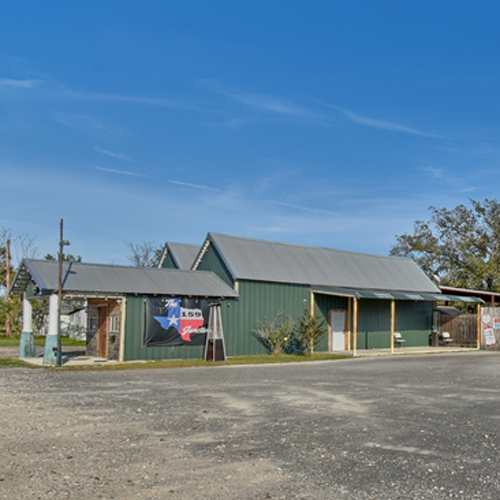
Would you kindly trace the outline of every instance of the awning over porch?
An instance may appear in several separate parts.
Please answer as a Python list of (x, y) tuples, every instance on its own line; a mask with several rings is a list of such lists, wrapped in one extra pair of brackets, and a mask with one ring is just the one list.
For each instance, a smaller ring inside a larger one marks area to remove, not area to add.
[(422, 301), (437, 301), (479, 303), (485, 302), (478, 297), (453, 295), (434, 293), (436, 294), (424, 293), (401, 292), (377, 290), (343, 289), (313, 287), (311, 292), (319, 294), (349, 297), (355, 297), (359, 299), (376, 299), (399, 300)]

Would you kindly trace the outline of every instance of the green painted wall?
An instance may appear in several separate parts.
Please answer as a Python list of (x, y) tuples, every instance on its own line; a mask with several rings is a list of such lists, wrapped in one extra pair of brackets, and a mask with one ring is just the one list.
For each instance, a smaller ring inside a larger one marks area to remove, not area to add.
[(203, 357), (203, 346), (183, 347), (143, 347), (145, 313), (144, 296), (127, 296), (126, 301), (125, 341), (125, 361), (136, 360), (183, 359), (195, 359)]
[(171, 256), (169, 252), (168, 251), (162, 264), (162, 268), (177, 269), (179, 269), (178, 268)]
[(283, 311), (285, 317), (290, 315), (295, 321), (301, 316), (305, 308), (309, 308), (308, 302), (310, 298), (309, 287), (304, 286), (261, 282), (242, 281), (238, 283), (238, 292), (240, 296), (239, 300), (224, 301), (222, 307), (222, 315), (227, 355), (232, 356), (267, 353), (267, 352), (258, 339), (251, 333), (264, 318), (271, 322), (279, 311)]
[(348, 298), (328, 295), (323, 295), (315, 294), (315, 316), (322, 316), (325, 320), (327, 327), (325, 335), (322, 339), (318, 347), (318, 350), (323, 351), (328, 351), (328, 331), (329, 311), (333, 309), (336, 310), (343, 310), (347, 311), (348, 307)]
[[(240, 299), (222, 300), (222, 316), (227, 356), (262, 354), (268, 352), (252, 332), (264, 318), (271, 321), (279, 311), (283, 311), (285, 317), (290, 316), (296, 321), (303, 313), (305, 308), (309, 309), (310, 291), (308, 286), (244, 281), (238, 283)], [(194, 359), (203, 357), (203, 347), (199, 346), (191, 347), (147, 348), (143, 346), (144, 320), (144, 296), (127, 296), (125, 335), (125, 360), (146, 359)], [(357, 346), (359, 350), (390, 347), (390, 300), (359, 300), (358, 323), (358, 341)], [(428, 302), (417, 302), (401, 301), (396, 303), (396, 331), (400, 332), (405, 340), (405, 347), (428, 345), (428, 340), (433, 318), (433, 304)], [(315, 295), (315, 314), (324, 317), (328, 322), (328, 311), (332, 309), (347, 309), (348, 298), (322, 295)], [(328, 351), (328, 333), (320, 342), (318, 351)]]
[(223, 261), (213, 247), (214, 246), (210, 243), (208, 248), (204, 255), (202, 260), (198, 266), (197, 270), (203, 270), (212, 271), (227, 284), (231, 287), (234, 287), (234, 282), (230, 273)]
[[(357, 349), (390, 348), (390, 300), (374, 300), (366, 299), (359, 301)], [(407, 347), (428, 345), (433, 319), (433, 302), (426, 302), (396, 301), (396, 316), (395, 331), (400, 332), (405, 340), (404, 346)]]

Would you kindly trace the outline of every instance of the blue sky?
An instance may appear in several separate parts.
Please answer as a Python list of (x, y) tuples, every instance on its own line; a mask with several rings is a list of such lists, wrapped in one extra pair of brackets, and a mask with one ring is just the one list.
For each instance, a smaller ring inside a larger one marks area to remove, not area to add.
[(397, 234), (412, 232), (414, 220), (429, 219), (429, 205), (451, 208), (472, 199), (496, 198), (499, 190), (500, 112), (500, 3), (485, 1), (293, 1), (132, 1), (40, 2), (19, 0), (0, 7), (0, 172), (3, 185), (0, 224), (14, 233), (35, 236), (40, 255), (56, 252), (60, 218), (64, 218), (65, 236), (72, 242), (69, 251), (89, 262), (128, 264), (126, 242), (154, 241), (158, 246), (167, 241), (201, 244), (208, 231), (272, 240), (381, 254), (387, 254)]

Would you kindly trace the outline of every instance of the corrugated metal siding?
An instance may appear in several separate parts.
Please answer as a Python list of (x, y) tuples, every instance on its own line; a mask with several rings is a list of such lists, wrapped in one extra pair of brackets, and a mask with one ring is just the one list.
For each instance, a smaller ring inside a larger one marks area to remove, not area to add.
[(215, 273), (220, 279), (233, 288), (234, 282), (230, 273), (221, 258), (215, 250), (212, 244), (210, 244), (207, 249), (202, 259), (197, 268), (197, 270), (202, 270), (211, 271)]
[[(223, 324), (227, 355), (232, 356), (260, 354), (267, 352), (260, 342), (251, 333), (265, 317), (270, 322), (279, 311), (283, 311), (285, 316), (290, 315), (296, 320), (300, 317), (306, 307), (309, 308), (309, 287), (284, 284), (241, 281), (239, 285), (240, 300), (227, 300), (223, 302), (222, 311)], [(307, 305), (303, 301), (307, 299)]]
[[(390, 348), (390, 301), (378, 300), (360, 300), (358, 318), (358, 349)], [(400, 332), (405, 340), (404, 347), (428, 345), (428, 341), (433, 319), (433, 302), (418, 302), (396, 301), (396, 316), (395, 331)]]
[(143, 296), (127, 296), (125, 331), (125, 361), (138, 360), (182, 359), (195, 359), (203, 357), (203, 346), (183, 347), (165, 347), (161, 348), (155, 347), (149, 347), (147, 348), (143, 346), (145, 308)]
[[(315, 315), (323, 317), (327, 325), (329, 320), (329, 311), (333, 309), (338, 310), (348, 310), (348, 298), (335, 296), (315, 294)], [(328, 351), (328, 328), (325, 335), (322, 339), (317, 349), (319, 351)]]
[(396, 331), (400, 332), (405, 340), (404, 346), (408, 347), (429, 345), (429, 336), (432, 330), (434, 318), (434, 303), (430, 302), (409, 302), (403, 301), (396, 303), (396, 323), (395, 327)]
[(177, 269), (177, 266), (171, 256), (169, 252), (167, 252), (161, 266), (162, 268), (173, 269)]

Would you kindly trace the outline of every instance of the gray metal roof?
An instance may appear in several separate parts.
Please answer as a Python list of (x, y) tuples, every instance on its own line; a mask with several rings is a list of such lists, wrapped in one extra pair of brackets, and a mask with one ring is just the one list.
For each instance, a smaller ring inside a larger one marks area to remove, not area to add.
[[(237, 297), (237, 293), (211, 272), (205, 272), (184, 270), (105, 265), (74, 262), (63, 262), (63, 289), (65, 294), (70, 295), (144, 294), (151, 295), (179, 295), (213, 297)], [(58, 262), (43, 260), (24, 259), (11, 287), (11, 293), (23, 293), (31, 279), (42, 293), (57, 291), (58, 287)]]
[(363, 298), (376, 299), (389, 299), (415, 301), (440, 301), (457, 302), (480, 303), (484, 302), (482, 299), (475, 297), (452, 295), (447, 295), (440, 293), (423, 293), (394, 291), (380, 290), (364, 290), (342, 289), (334, 289), (317, 287), (313, 288), (313, 292), (322, 294), (339, 296)]
[(167, 242), (166, 246), (172, 258), (177, 265), (178, 269), (184, 269), (188, 270), (192, 268), (191, 267), (196, 257), (200, 250), (200, 246), (196, 245), (179, 243)]
[[(411, 259), (396, 257), (381, 256), (316, 247), (295, 245), (244, 238), (209, 232), (207, 239), (217, 250), (234, 279), (301, 284), (334, 288), (340, 288), (393, 291), (406, 291), (426, 293), (441, 293), (437, 287)], [(199, 262), (201, 255), (196, 259)], [(206, 243), (203, 248), (207, 248)]]

